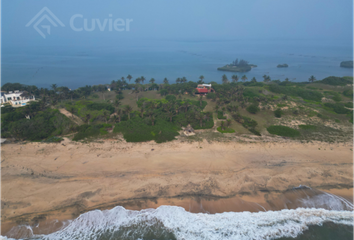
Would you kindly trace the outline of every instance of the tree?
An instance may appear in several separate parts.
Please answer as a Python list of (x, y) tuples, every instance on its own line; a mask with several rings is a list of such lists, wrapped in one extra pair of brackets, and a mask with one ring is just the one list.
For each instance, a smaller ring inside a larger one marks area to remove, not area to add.
[(187, 81), (186, 77), (182, 77), (181, 82), (182, 83), (186, 83)]
[(201, 82), (202, 83), (203, 83), (204, 77), (202, 74), (199, 78)]
[(121, 104), (121, 103), (117, 98), (114, 103), (115, 108), (118, 108)]
[(218, 113), (219, 107), (219, 105), (216, 105), (214, 108), (216, 113), (217, 111)]
[(203, 124), (204, 114), (203, 113), (198, 111), (197, 113), (196, 111), (195, 117), (198, 121), (199, 119), (200, 126), (201, 128)]
[(109, 115), (109, 112), (106, 110), (103, 111), (103, 116), (105, 120), (106, 124), (107, 123), (107, 119)]
[(225, 74), (222, 76), (222, 80), (223, 84), (227, 84), (229, 81), (226, 75)]
[(226, 123), (227, 129), (231, 124), (231, 119), (227, 119)]
[(309, 81), (313, 83), (315, 80), (316, 82), (316, 78), (312, 75), (309, 79)]
[(247, 79), (246, 75), (243, 75), (241, 78), (244, 83), (248, 78)]
[(144, 84), (145, 79), (146, 80), (144, 76), (140, 76), (142, 77), (140, 78), (142, 83)]
[(87, 124), (89, 124), (89, 119), (90, 121), (91, 116), (88, 112), (85, 117), (86, 117)]
[(76, 108), (75, 110), (75, 107), (71, 106), (70, 106), (69, 111), (72, 115), (73, 118)]
[(52, 84), (51, 87), (54, 92), (58, 91), (57, 90), (57, 84)]
[(275, 117), (277, 118), (281, 118), (282, 112), (280, 108), (279, 108), (275, 110), (274, 113)]
[(289, 78), (285, 78), (285, 82), (289, 82)]
[(135, 83), (138, 84), (141, 82), (141, 78), (136, 78)]
[(223, 121), (221, 121), (221, 130), (224, 131), (225, 129), (225, 122)]
[(202, 107), (203, 103), (203, 95), (200, 95), (199, 97), (200, 107)]
[(254, 76), (251, 80), (251, 82), (256, 83), (257, 81), (255, 77)]
[(177, 78), (176, 81), (177, 84), (181, 82), (181, 78)]
[(237, 75), (232, 75), (232, 82), (237, 83), (239, 79)]
[(124, 110), (127, 115), (128, 115), (128, 119), (130, 120), (130, 114), (132, 111), (132, 107), (128, 105), (125, 105)]
[(130, 83), (130, 81), (132, 78), (133, 77), (129, 74), (127, 77), (127, 78), (129, 81)]
[(121, 77), (122, 82), (125, 81), (125, 78), (123, 77)]
[(168, 84), (169, 83), (167, 78), (164, 78), (163, 82), (164, 84)]
[(117, 110), (116, 108), (116, 114), (118, 117), (119, 122), (121, 122), (121, 118), (123, 114), (123, 113), (122, 109), (118, 108)]
[(151, 78), (149, 82), (152, 84), (156, 83), (155, 82), (155, 79), (153, 78)]

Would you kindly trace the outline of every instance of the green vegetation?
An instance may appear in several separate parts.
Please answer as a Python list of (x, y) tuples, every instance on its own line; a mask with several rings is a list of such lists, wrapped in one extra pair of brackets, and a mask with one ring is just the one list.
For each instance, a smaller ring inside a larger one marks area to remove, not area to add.
[(277, 68), (287, 68), (288, 66), (288, 64), (279, 64), (278, 63)]
[(289, 86), (283, 86), (276, 84), (272, 84), (269, 86), (269, 90), (275, 93), (288, 95), (291, 96), (300, 97), (306, 100), (318, 101), (322, 101), (321, 100), (323, 96), (321, 92), (308, 90), (297, 87)]
[(305, 130), (315, 130), (318, 128), (316, 126), (312, 125), (299, 125), (299, 128)]
[(325, 103), (324, 106), (329, 110), (331, 110), (338, 114), (347, 114), (352, 111), (344, 107), (344, 104), (340, 103)]
[(349, 68), (353, 68), (353, 61), (343, 61), (340, 63), (340, 67)]
[(246, 108), (247, 111), (252, 114), (256, 114), (260, 110), (257, 104), (252, 104)]
[(222, 111), (218, 111), (217, 114), (217, 118), (220, 119), (226, 119), (226, 117), (224, 115)]
[(222, 127), (218, 127), (217, 130), (218, 131), (222, 133), (234, 133), (235, 131), (235, 130), (230, 128), (226, 128), (223, 130), (222, 131)]
[(279, 108), (274, 111), (274, 116), (277, 118), (281, 118), (282, 114), (282, 110)]
[(300, 132), (295, 129), (289, 127), (283, 126), (278, 126), (274, 125), (276, 126), (269, 126), (267, 129), (269, 133), (285, 137), (296, 137), (300, 136)]
[[(184, 77), (176, 79), (176, 83), (165, 79), (162, 84), (156, 84), (153, 78), (148, 82), (144, 84), (144, 76), (136, 78), (133, 84), (129, 83), (123, 78), (107, 85), (87, 86), (73, 90), (66, 87), (59, 87), (53, 84), (51, 90), (18, 84), (5, 84), (2, 89), (13, 90), (21, 89), (35, 95), (37, 100), (26, 107), (14, 108), (6, 106), (1, 108), (2, 117), (1, 132), (3, 137), (16, 140), (52, 142), (60, 142), (64, 136), (71, 137), (77, 141), (93, 141), (98, 138), (114, 138), (121, 134), (128, 142), (154, 141), (161, 142), (174, 140), (181, 129), (189, 124), (196, 130), (213, 128), (215, 118), (226, 121), (217, 121), (217, 130), (222, 133), (243, 134), (254, 134), (260, 136), (267, 128), (270, 133), (285, 136), (295, 136), (299, 140), (337, 141), (336, 139), (347, 139), (351, 134), (351, 124), (353, 120), (352, 102), (353, 94), (352, 88), (345, 85), (353, 83), (352, 77), (329, 77), (317, 82), (314, 76), (309, 77), (309, 82), (297, 83), (287, 81), (271, 80), (269, 76), (263, 75), (264, 81), (260, 82), (256, 79), (248, 80), (245, 75), (241, 76), (233, 75), (230, 81), (225, 74), (222, 78), (222, 85), (211, 81), (212, 87), (215, 91), (204, 96), (196, 94), (197, 83), (189, 81)], [(201, 132), (197, 131), (196, 137), (180, 136), (184, 139), (198, 139), (202, 136), (208, 136), (210, 131)], [(293, 121), (303, 122), (304, 126), (300, 125), (298, 130), (293, 129), (289, 130), (286, 126), (293, 126)], [(218, 139), (223, 135), (214, 131), (212, 139)], [(199, 84), (204, 81), (204, 77), (200, 76)], [(331, 128), (329, 124), (335, 124), (335, 129)], [(227, 116), (233, 116), (229, 120)], [(109, 86), (111, 91), (106, 90)]]
[(319, 81), (318, 82), (318, 83), (322, 83), (335, 86), (344, 86), (348, 84), (353, 84), (353, 79), (348, 78), (344, 78), (331, 76)]

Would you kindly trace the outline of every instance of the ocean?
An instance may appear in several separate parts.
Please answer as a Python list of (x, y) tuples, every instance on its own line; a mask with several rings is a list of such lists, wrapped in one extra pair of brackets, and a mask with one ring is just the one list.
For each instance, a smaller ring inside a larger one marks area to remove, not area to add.
[[(353, 76), (353, 69), (339, 67), (341, 61), (353, 60), (353, 48), (352, 43), (305, 40), (232, 40), (215, 41), (199, 40), (198, 41), (138, 40), (127, 42), (118, 41), (114, 44), (103, 46), (73, 46), (43, 46), (31, 47), (27, 46), (11, 47), (3, 46), (2, 51), (1, 76), (2, 84), (19, 82), (23, 84), (34, 85), (47, 88), (54, 83), (60, 86), (67, 86), (72, 89), (87, 85), (105, 84), (129, 74), (133, 75), (132, 84), (136, 78), (143, 76), (147, 79), (146, 84), (150, 78), (155, 78), (156, 83), (161, 83), (165, 77), (173, 84), (178, 77), (185, 77), (191, 81), (198, 81), (200, 74), (205, 77), (205, 82), (214, 81), (220, 83), (222, 75), (226, 74), (231, 81), (231, 75), (236, 74), (240, 77), (245, 74), (249, 81), (254, 77), (259, 81), (263, 80), (262, 76), (266, 74), (270, 76), (272, 80), (288, 78), (292, 81), (299, 82), (307, 81), (312, 74), (319, 80), (329, 76)], [(249, 72), (243, 73), (221, 72), (216, 69), (231, 62), (237, 58), (246, 60), (259, 66)], [(277, 68), (276, 66), (287, 62), (289, 68)]]
[[(233, 239), (237, 240), (260, 239), (280, 239), (347, 240), (353, 239), (353, 204), (345, 198), (316, 190), (306, 189), (295, 189), (289, 194), (298, 198), (289, 198), (284, 202), (284, 209), (275, 211), (263, 209), (256, 212), (245, 211), (241, 212), (225, 212), (212, 214), (205, 212), (193, 213), (181, 207), (175, 206), (161, 206), (155, 209), (128, 210), (121, 206), (108, 210), (95, 210), (84, 213), (75, 219), (62, 222), (62, 227), (55, 232), (44, 234), (33, 234), (36, 229), (41, 228), (41, 222), (36, 226), (19, 225), (14, 227), (7, 233), (8, 239), (14, 239), (10, 237), (17, 235), (16, 239), (46, 240), (57, 239), (63, 239), (132, 240), (140, 239), (149, 240), (155, 239), (160, 240), (200, 240)], [(299, 206), (292, 209), (287, 207), (295, 203)]]

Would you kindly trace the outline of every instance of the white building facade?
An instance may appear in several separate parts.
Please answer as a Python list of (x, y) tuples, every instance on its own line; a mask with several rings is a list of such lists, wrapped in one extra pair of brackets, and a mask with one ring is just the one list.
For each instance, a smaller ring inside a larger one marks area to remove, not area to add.
[(36, 100), (34, 95), (30, 95), (26, 92), (22, 92), (18, 90), (13, 91), (15, 92), (10, 91), (7, 93), (1, 92), (1, 104), (8, 103), (14, 107), (18, 107), (27, 105), (28, 102)]

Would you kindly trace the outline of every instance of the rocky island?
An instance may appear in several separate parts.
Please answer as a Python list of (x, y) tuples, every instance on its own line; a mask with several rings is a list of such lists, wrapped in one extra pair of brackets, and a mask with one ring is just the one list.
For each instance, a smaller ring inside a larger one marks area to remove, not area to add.
[(242, 59), (239, 62), (237, 58), (235, 61), (234, 61), (230, 64), (228, 64), (222, 67), (217, 68), (217, 70), (223, 71), (240, 72), (246, 72), (250, 71), (253, 67), (257, 67), (257, 65), (247, 63), (249, 62)]
[(340, 63), (340, 67), (349, 68), (353, 68), (353, 61), (343, 61)]
[(287, 68), (288, 66), (288, 64), (279, 64), (278, 63), (277, 68)]

